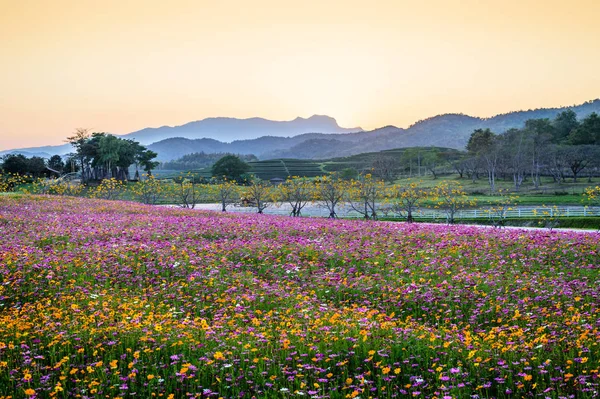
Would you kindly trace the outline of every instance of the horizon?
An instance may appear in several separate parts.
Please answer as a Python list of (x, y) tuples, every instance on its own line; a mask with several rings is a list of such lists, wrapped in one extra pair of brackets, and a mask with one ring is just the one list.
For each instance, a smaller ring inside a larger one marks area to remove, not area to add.
[(0, 84), (4, 93), (0, 105), (0, 150), (65, 144), (63, 140), (80, 126), (121, 135), (149, 127), (176, 126), (199, 120), (222, 117), (244, 119), (256, 117), (279, 121), (290, 121), (301, 115), (325, 115), (335, 118), (341, 127), (360, 127), (366, 131), (389, 125), (405, 128), (418, 121), (438, 115), (459, 113), (482, 118), (521, 110), (565, 107), (599, 98), (600, 89), (600, 55), (593, 51), (600, 29), (593, 16), (600, 14), (600, 2), (585, 0), (567, 4), (559, 1), (509, 1), (498, 4), (433, 1), (423, 5), (385, 0), (365, 8), (361, 2), (307, 2), (304, 7), (266, 0), (249, 5), (243, 2), (226, 5), (184, 0), (169, 3), (133, 0), (124, 4), (115, 0), (102, 3), (62, 0), (51, 3), (24, 1), (5, 5), (0, 20), (0, 36), (11, 39), (0, 43), (6, 59), (0, 67)]
[[(277, 120), (269, 119), (259, 116), (240, 118), (225, 116), (209, 116), (202, 119), (193, 120), (179, 125), (171, 125), (149, 126), (124, 133), (103, 132), (108, 134), (120, 136), (147, 129), (158, 129), (164, 127), (170, 127), (170, 128), (183, 126), (190, 123), (199, 122), (210, 119), (234, 119), (241, 120), (260, 119), (275, 122), (292, 122), (298, 119), (302, 119), (307, 120), (314, 117), (329, 117), (336, 121), (339, 127), (349, 129), (355, 128), (360, 129), (364, 132), (375, 130), (387, 127), (393, 127), (401, 129), (406, 129), (424, 120), (430, 119), (435, 117), (449, 115), (463, 115), (469, 117), (478, 118), (483, 120), (516, 112), (524, 112), (542, 108), (530, 108), (528, 109), (514, 110), (486, 116), (471, 115), (460, 112), (452, 113), (443, 113), (432, 115), (420, 120), (416, 120), (405, 126), (400, 126), (389, 124), (380, 126), (370, 129), (366, 129), (361, 126), (347, 126), (341, 125), (335, 116), (315, 114), (307, 117), (298, 116), (295, 118), (287, 120)], [(41, 147), (67, 145), (66, 138), (59, 143), (49, 143), (26, 147), (0, 148), (0, 152), (4, 151), (19, 150), (24, 150)], [(547, 107), (542, 109), (551, 109), (570, 108), (589, 103), (600, 101), (600, 98), (596, 98), (578, 103), (568, 105), (554, 106)], [(313, 133), (325, 133), (323, 132), (308, 132), (300, 134)], [(95, 132), (102, 132), (99, 130), (89, 129)], [(232, 141), (222, 140), (218, 140), (226, 143)], [(291, 137), (296, 135), (282, 136), (283, 137)], [(247, 140), (241, 138), (238, 140)]]

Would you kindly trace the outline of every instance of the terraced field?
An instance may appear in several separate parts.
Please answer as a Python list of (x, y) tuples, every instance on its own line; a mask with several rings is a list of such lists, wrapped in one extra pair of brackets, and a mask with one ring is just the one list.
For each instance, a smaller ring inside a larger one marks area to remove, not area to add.
[(320, 163), (308, 160), (288, 159), (277, 159), (273, 160), (269, 160), (253, 162), (248, 162), (251, 167), (251, 172), (253, 173), (263, 180), (268, 180), (274, 178), (281, 178), (285, 179), (292, 176), (305, 177), (314, 177), (326, 174), (321, 168)]

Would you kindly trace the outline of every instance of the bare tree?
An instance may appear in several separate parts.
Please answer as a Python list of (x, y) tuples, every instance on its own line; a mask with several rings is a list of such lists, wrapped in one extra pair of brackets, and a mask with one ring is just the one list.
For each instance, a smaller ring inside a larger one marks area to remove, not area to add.
[(379, 153), (375, 159), (372, 164), (372, 174), (377, 177), (385, 181), (392, 183), (398, 176), (399, 164), (398, 160), (390, 155), (386, 155)]

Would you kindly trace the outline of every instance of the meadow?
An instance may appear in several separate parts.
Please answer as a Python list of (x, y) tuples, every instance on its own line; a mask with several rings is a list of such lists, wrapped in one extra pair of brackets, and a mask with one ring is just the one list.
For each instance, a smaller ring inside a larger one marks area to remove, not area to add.
[(128, 202), (53, 196), (0, 196), (0, 398), (318, 398), (589, 398), (598, 397), (600, 378), (600, 234), (594, 233), (506, 230), (470, 227), (231, 214), (162, 208)]

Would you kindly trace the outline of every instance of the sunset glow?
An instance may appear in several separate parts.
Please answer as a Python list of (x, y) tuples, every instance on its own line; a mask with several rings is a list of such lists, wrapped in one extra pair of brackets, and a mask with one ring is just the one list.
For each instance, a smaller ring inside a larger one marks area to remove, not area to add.
[(122, 134), (150, 126), (177, 125), (211, 116), (248, 117), (258, 116), (281, 121), (323, 113), (335, 117), (341, 126), (369, 129), (391, 124), (404, 128), (417, 120), (442, 113), (461, 112), (476, 116), (488, 116), (512, 110), (569, 105), (600, 97), (600, 54), (598, 50), (600, 1), (369, 1), (172, 1), (0, 0), (0, 149), (58, 144), (77, 127)]

